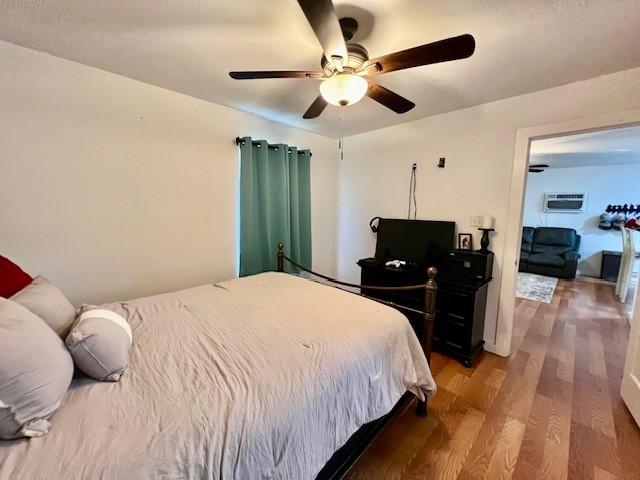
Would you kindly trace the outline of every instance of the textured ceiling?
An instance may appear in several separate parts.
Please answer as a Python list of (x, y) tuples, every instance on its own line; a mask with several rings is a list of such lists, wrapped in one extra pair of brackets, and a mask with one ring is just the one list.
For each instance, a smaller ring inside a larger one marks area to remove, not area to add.
[(563, 168), (602, 165), (640, 164), (640, 126), (598, 131), (532, 141), (530, 155), (530, 163), (546, 163), (552, 168)]
[[(300, 117), (318, 93), (318, 81), (293, 79), (237, 81), (228, 78), (228, 70), (273, 69), (314, 69), (319, 66), (320, 48), (295, 0), (29, 0), (3, 0), (0, 4), (0, 39), (49, 53), (192, 96), (264, 116), (270, 119), (336, 137), (340, 128), (338, 109), (330, 106), (318, 120), (304, 120)], [(372, 57), (463, 33), (473, 33), (477, 42), (476, 54), (470, 59), (390, 73), (380, 78), (380, 83), (416, 102), (416, 109), (399, 116), (367, 98), (344, 111), (344, 134), (353, 134), (618, 71), (640, 66), (640, 11), (637, 0), (352, 0), (335, 2), (339, 14), (353, 14), (363, 27), (355, 39), (365, 45)]]

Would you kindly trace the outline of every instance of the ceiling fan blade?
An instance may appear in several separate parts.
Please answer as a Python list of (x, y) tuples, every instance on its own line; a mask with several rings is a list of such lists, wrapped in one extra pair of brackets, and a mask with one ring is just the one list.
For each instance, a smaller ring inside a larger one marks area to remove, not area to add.
[(549, 165), (547, 164), (531, 164), (530, 163), (529, 168), (549, 168)]
[(322, 72), (300, 71), (234, 71), (228, 73), (232, 78), (240, 80), (253, 79), (283, 78), (302, 78), (319, 79), (324, 76)]
[(414, 103), (390, 90), (372, 81), (369, 81), (369, 87), (366, 93), (367, 96), (378, 102), (388, 108), (399, 114), (405, 113), (415, 107)]
[(304, 114), (303, 117), (305, 119), (312, 119), (318, 117), (323, 111), (327, 105), (327, 103), (321, 95), (318, 96)]
[(338, 70), (342, 70), (342, 65), (347, 63), (348, 57), (348, 53), (341, 28), (331, 0), (297, 0), (318, 40), (323, 49), (326, 59), (334, 64)]
[(527, 170), (531, 173), (538, 173), (545, 172), (545, 170), (536, 168), (530, 168)]
[(360, 71), (366, 71), (366, 75), (374, 75), (431, 64), (461, 59), (470, 57), (474, 53), (475, 47), (475, 41), (474, 37), (468, 34), (450, 38), (382, 56), (368, 61)]

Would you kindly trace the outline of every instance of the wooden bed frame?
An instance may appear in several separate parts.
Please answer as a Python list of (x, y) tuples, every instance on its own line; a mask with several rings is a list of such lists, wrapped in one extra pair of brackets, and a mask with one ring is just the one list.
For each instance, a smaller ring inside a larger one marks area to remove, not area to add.
[[(438, 270), (434, 267), (428, 267), (427, 272), (428, 279), (425, 284), (417, 285), (389, 287), (353, 284), (337, 280), (315, 272), (299, 264), (284, 254), (284, 245), (281, 241), (277, 246), (277, 272), (284, 272), (285, 261), (294, 267), (340, 287), (346, 287), (372, 291), (396, 291), (425, 290), (424, 311), (415, 309), (389, 301), (346, 290), (345, 291), (362, 296), (397, 309), (421, 315), (422, 321), (421, 325), (412, 325), (430, 365), (434, 319), (435, 321), (437, 285), (435, 279)], [(363, 453), (376, 436), (386, 424), (406, 408), (412, 397), (411, 392), (406, 392), (390, 412), (386, 415), (363, 426), (351, 436), (345, 444), (335, 452), (319, 473), (315, 480), (336, 479), (342, 478)], [(423, 417), (427, 416), (427, 401), (418, 400), (416, 408), (416, 416)]]

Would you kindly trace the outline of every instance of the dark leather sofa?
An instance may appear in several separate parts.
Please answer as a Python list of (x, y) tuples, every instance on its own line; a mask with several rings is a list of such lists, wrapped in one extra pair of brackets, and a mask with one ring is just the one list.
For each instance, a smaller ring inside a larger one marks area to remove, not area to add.
[(579, 255), (579, 250), (581, 238), (574, 229), (553, 227), (524, 227), (523, 232), (519, 266), (519, 271), (533, 273), (567, 279), (575, 279)]

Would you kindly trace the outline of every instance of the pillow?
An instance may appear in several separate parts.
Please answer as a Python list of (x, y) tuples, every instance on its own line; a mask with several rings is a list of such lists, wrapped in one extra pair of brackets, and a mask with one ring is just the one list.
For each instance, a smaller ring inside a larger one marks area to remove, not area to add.
[(75, 316), (75, 309), (59, 288), (44, 277), (39, 275), (28, 285), (10, 298), (12, 300), (26, 308), (44, 320), (61, 338), (65, 338), (69, 331), (73, 323)]
[(49, 420), (59, 407), (72, 379), (73, 373), (73, 362), (61, 339), (48, 327), (44, 321), (25, 308), (10, 300), (0, 298), (0, 439), (10, 439), (24, 437), (38, 437), (47, 433), (50, 425)]
[(122, 316), (110, 310), (95, 306), (83, 305), (80, 310), (76, 321), (65, 342), (77, 367), (87, 375), (99, 381), (118, 381), (123, 373), (128, 361), (129, 350), (132, 343), (132, 333), (129, 324)]
[(33, 279), (18, 266), (3, 256), (0, 256), (0, 296), (6, 298), (10, 297), (28, 285)]

